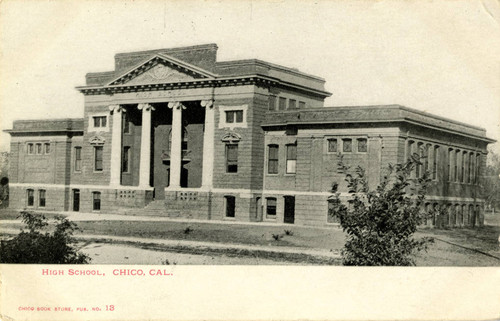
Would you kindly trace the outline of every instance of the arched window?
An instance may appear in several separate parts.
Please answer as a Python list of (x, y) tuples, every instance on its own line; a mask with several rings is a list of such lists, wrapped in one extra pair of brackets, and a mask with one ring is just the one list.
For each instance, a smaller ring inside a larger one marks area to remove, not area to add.
[(455, 220), (455, 224), (456, 226), (460, 226), (461, 225), (463, 220), (461, 210), (461, 206), (458, 204), (456, 204), (455, 207), (455, 211), (456, 215)]
[(469, 207), (468, 214), (468, 218), (469, 226), (474, 226), (474, 205), (470, 204)]
[(432, 224), (434, 226), (438, 225), (437, 224), (438, 217), (437, 217), (439, 210), (439, 205), (438, 203), (434, 203), (433, 206)]

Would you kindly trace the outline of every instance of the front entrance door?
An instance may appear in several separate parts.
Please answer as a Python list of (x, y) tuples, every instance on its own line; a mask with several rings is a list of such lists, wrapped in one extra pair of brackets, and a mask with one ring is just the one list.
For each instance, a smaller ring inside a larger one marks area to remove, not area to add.
[(80, 191), (78, 189), (74, 189), (73, 192), (73, 211), (77, 212), (79, 211), (80, 201)]
[(293, 196), (284, 196), (284, 200), (285, 204), (284, 209), (284, 223), (289, 223), (293, 224), (294, 223), (295, 209), (295, 197)]

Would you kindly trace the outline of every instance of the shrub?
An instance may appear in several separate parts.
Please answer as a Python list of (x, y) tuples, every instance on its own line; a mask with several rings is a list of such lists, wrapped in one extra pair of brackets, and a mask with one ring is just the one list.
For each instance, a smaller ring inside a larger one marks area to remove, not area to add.
[(279, 241), (283, 236), (279, 234), (272, 234), (272, 236), (275, 241)]
[(377, 265), (402, 266), (415, 265), (414, 254), (421, 250), (426, 249), (428, 244), (434, 240), (430, 238), (414, 239), (413, 235), (423, 220), (422, 206), (424, 201), (428, 177), (428, 173), (417, 179), (410, 179), (412, 171), (416, 166), (421, 164), (416, 154), (406, 164), (388, 165), (388, 173), (374, 191), (369, 190), (364, 169), (357, 167), (353, 174), (349, 173), (349, 167), (345, 166), (340, 157), (339, 166), (341, 172), (345, 174), (349, 196), (348, 205), (343, 204), (340, 199), (340, 193), (337, 192), (338, 184), (334, 183), (331, 192), (335, 194), (329, 199), (330, 215), (336, 215), (340, 221), (340, 225), (347, 234), (347, 239), (342, 252), (343, 265), (372, 266)]
[(294, 235), (292, 234), (294, 234), (292, 230), (284, 230), (285, 234), (285, 235), (292, 236)]
[(189, 225), (188, 227), (184, 229), (184, 234), (188, 234), (192, 232), (193, 231), (194, 231)]
[(78, 229), (76, 224), (61, 216), (56, 216), (54, 219), (55, 223), (52, 232), (46, 231), (50, 226), (47, 218), (43, 215), (34, 214), (24, 210), (21, 214), (22, 220), (28, 230), (26, 232), (22, 227), (20, 233), (11, 239), (0, 241), (0, 263), (63, 264), (87, 264), (91, 260), (87, 255), (78, 252), (75, 246), (76, 241), (72, 237), (74, 231)]

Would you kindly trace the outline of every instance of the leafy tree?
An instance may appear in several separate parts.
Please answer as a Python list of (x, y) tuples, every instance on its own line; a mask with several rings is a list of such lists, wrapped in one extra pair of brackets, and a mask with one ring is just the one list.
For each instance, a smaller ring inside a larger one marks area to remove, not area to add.
[[(11, 239), (0, 241), (0, 263), (22, 263), (45, 264), (85, 264), (89, 263), (90, 259), (87, 255), (78, 252), (75, 246), (75, 241), (72, 236), (74, 231), (78, 229), (76, 224), (61, 216), (56, 216), (54, 220), (55, 225), (51, 228), (46, 216), (31, 213), (24, 210), (21, 214), (22, 220), (28, 230), (26, 231), (22, 228), (20, 233)], [(46, 230), (52, 229), (52, 233)]]
[(429, 238), (415, 239), (413, 235), (426, 216), (422, 211), (428, 178), (428, 173), (417, 179), (411, 179), (411, 174), (415, 166), (421, 165), (416, 154), (407, 163), (388, 166), (388, 172), (374, 191), (369, 191), (365, 170), (358, 166), (351, 175), (349, 167), (345, 166), (341, 157), (339, 163), (339, 170), (344, 173), (350, 195), (347, 206), (341, 201), (337, 183), (333, 184), (331, 192), (335, 194), (329, 199), (330, 205), (330, 215), (336, 215), (343, 229), (347, 234), (347, 239), (342, 252), (343, 265), (370, 266), (406, 266), (415, 265), (414, 254), (426, 248), (433, 239)]

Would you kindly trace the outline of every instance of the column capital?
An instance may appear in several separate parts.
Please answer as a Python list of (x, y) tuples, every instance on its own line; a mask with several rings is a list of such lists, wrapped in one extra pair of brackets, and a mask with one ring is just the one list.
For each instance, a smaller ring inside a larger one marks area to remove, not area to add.
[(156, 109), (153, 106), (147, 103), (140, 103), (137, 108), (140, 110), (147, 111), (153, 111)]
[(201, 102), (201, 106), (204, 107), (212, 109), (214, 107), (213, 105), (214, 101), (210, 99), (211, 100), (202, 100)]
[(116, 113), (125, 112), (125, 110), (121, 105), (115, 104), (113, 105), (109, 105), (108, 107), (110, 111), (111, 112), (115, 113), (116, 111)]
[(173, 109), (186, 109), (186, 107), (181, 103), (177, 101), (173, 101), (168, 103), (168, 108)]

